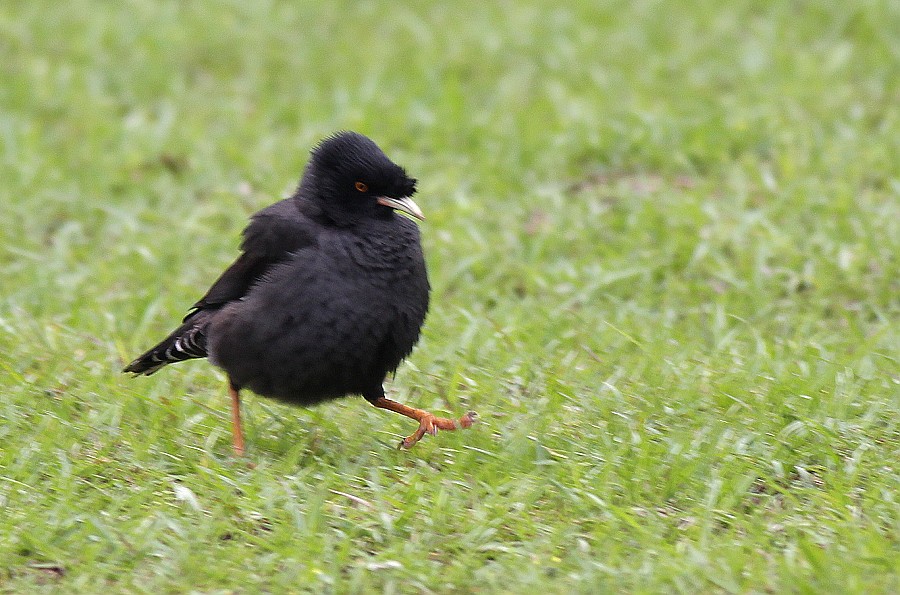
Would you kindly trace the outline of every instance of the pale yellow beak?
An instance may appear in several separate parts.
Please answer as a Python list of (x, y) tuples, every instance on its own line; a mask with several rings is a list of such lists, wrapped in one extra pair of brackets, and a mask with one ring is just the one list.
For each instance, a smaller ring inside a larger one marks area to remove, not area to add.
[(382, 205), (404, 212), (420, 220), (424, 221), (425, 219), (424, 215), (418, 205), (410, 198), (394, 198), (383, 196), (377, 198), (377, 202)]

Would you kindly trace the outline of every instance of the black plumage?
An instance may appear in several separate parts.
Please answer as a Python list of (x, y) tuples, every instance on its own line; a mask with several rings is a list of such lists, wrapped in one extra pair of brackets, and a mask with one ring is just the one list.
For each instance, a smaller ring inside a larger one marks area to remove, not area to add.
[(205, 356), (228, 374), (232, 398), (235, 450), (244, 451), (239, 414), (239, 391), (244, 388), (294, 404), (309, 405), (350, 394), (360, 394), (377, 407), (395, 411), (421, 422), (418, 430), (401, 444), (409, 448), (426, 433), (471, 426), (474, 413), (453, 421), (385, 399), (381, 383), (411, 351), (417, 340), (429, 306), (429, 286), (417, 224), (394, 212), (398, 209), (422, 220), (422, 213), (410, 197), (415, 193), (415, 181), (387, 157), (374, 142), (359, 133), (343, 132), (326, 139), (315, 148), (295, 194), (256, 213), (244, 232), (240, 255), (193, 307), (176, 331), (123, 369), (137, 375), (151, 375), (167, 364)]

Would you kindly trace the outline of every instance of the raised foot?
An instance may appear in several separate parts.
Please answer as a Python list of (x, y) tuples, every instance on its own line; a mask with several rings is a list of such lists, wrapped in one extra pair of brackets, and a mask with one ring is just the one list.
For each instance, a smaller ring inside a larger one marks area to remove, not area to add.
[(456, 420), (436, 416), (428, 412), (420, 418), (420, 425), (416, 432), (405, 438), (400, 443), (399, 448), (408, 449), (415, 445), (426, 434), (435, 435), (441, 430), (452, 431), (471, 427), (477, 419), (477, 413), (470, 411)]

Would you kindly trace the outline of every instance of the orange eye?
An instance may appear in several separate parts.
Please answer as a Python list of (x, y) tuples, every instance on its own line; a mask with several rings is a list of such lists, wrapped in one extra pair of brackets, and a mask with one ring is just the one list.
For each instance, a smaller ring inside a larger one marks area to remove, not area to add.
[(367, 192), (368, 190), (368, 186), (364, 183), (358, 180), (355, 184), (355, 188), (360, 192)]

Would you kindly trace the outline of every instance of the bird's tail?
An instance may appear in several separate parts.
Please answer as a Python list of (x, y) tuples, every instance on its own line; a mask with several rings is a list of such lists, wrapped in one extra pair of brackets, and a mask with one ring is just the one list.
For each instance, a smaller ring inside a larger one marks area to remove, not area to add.
[(168, 364), (196, 358), (202, 358), (207, 356), (207, 338), (206, 334), (211, 312), (197, 311), (186, 318), (184, 323), (161, 342), (137, 358), (124, 368), (123, 372), (138, 375), (151, 375)]

